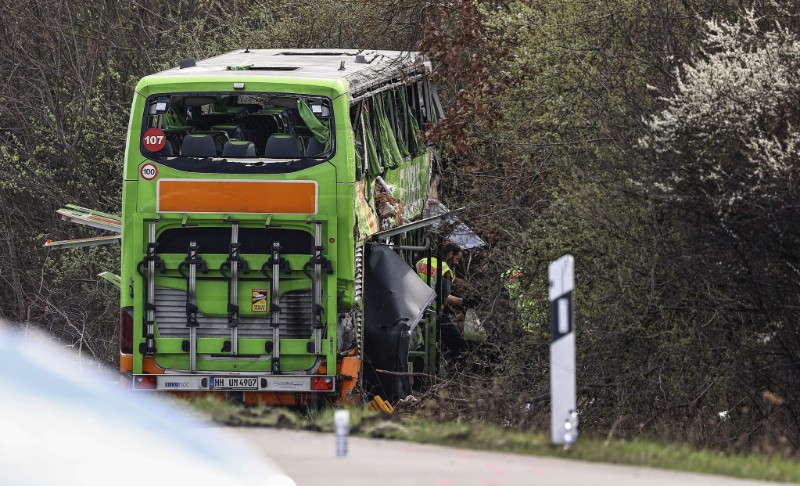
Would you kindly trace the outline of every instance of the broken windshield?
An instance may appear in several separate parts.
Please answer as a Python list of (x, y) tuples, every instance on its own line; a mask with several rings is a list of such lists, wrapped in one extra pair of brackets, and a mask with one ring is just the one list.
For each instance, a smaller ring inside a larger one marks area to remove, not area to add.
[(150, 159), (179, 158), (227, 159), (234, 161), (244, 159), (275, 159), (285, 160), (316, 159), (326, 160), (333, 155), (333, 144), (331, 138), (332, 109), (330, 99), (322, 97), (267, 93), (230, 94), (188, 93), (149, 96), (145, 113), (141, 146), (141, 153)]

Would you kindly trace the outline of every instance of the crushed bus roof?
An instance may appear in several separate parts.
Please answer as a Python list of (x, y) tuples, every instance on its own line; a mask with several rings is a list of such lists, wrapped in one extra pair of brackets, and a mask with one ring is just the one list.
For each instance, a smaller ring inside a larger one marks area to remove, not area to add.
[(431, 68), (430, 62), (419, 53), (403, 51), (326, 49), (245, 49), (230, 52), (207, 59), (195, 61), (195, 66), (181, 68), (177, 67), (149, 76), (153, 81), (161, 78), (179, 76), (226, 75), (248, 77), (261, 74), (272, 78), (334, 80), (347, 80), (353, 90), (376, 81), (401, 77), (405, 74), (413, 72), (430, 72)]

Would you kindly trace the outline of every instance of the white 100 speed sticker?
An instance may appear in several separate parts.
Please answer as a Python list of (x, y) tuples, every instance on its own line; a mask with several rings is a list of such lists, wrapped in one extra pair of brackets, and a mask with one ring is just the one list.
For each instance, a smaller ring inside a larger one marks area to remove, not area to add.
[(149, 181), (154, 179), (158, 175), (158, 169), (154, 164), (148, 163), (142, 166), (140, 170), (141, 177), (145, 180)]

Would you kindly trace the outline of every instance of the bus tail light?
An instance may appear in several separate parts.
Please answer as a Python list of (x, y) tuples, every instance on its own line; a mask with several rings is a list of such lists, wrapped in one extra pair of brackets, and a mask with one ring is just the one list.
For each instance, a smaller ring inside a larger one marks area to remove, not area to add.
[(311, 379), (311, 390), (320, 391), (324, 391), (333, 390), (333, 378), (331, 377), (318, 376)]
[(157, 385), (157, 378), (154, 376), (136, 376), (134, 379), (134, 388), (139, 389), (156, 389)]
[(133, 351), (133, 307), (124, 307), (120, 309), (120, 352), (126, 354), (131, 354)]

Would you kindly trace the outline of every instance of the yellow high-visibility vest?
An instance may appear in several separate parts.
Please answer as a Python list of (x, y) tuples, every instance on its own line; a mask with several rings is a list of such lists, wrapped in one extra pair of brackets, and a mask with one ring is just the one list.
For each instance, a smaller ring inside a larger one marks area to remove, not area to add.
[[(429, 269), (427, 257), (418, 261), (416, 265), (416, 269), (419, 276), (423, 281), (427, 282), (428, 275), (430, 270), (430, 287), (436, 289), (437, 277), (438, 262), (437, 258), (430, 258), (430, 267)], [(446, 276), (449, 272), (453, 281), (455, 281), (455, 275), (447, 263), (443, 261), (441, 264), (442, 275)]]

